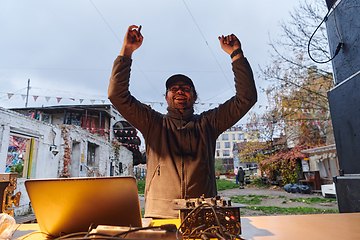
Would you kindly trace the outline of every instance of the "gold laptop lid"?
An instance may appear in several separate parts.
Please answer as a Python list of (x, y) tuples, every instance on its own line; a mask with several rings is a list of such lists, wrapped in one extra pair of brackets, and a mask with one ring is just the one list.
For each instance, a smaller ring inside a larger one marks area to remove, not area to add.
[(78, 232), (87, 232), (90, 226), (105, 225), (123, 226), (142, 227), (141, 214), (136, 181), (133, 177), (101, 177), (97, 178), (70, 178), (44, 179), (28, 180), (24, 182), (41, 231), (55, 237), (66, 234)]

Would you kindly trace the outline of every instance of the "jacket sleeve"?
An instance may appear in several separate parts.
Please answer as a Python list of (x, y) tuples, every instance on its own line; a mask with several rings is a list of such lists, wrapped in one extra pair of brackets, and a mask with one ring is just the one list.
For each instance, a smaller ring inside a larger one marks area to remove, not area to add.
[(133, 96), (131, 94), (129, 90), (130, 69), (132, 61), (131, 58), (120, 56), (118, 56), (114, 62), (113, 68), (109, 83), (108, 92), (108, 97), (111, 102), (120, 113), (127, 121), (144, 134), (146, 134), (146, 129), (148, 129), (148, 121), (151, 114), (156, 112), (154, 110), (139, 101)]
[(257, 93), (254, 80), (253, 73), (249, 64), (246, 58), (242, 57), (243, 58), (238, 59), (232, 63), (232, 68), (234, 73), (235, 79), (234, 77), (236, 94), (231, 98), (217, 108), (209, 111), (207, 115), (210, 117), (209, 121), (211, 122), (214, 128), (216, 135), (220, 134), (238, 122), (251, 108), (255, 104), (257, 100)]

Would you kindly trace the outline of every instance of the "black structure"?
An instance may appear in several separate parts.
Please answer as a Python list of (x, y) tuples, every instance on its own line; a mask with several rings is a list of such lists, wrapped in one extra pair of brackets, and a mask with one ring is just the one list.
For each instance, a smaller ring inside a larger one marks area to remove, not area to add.
[[(328, 96), (332, 120), (341, 176), (335, 176), (334, 181), (336, 188), (339, 212), (360, 212), (360, 95), (359, 91), (360, 85), (360, 6), (360, 0), (340, 0), (338, 4), (331, 12), (326, 21), (327, 32), (329, 41), (330, 51), (334, 53), (340, 41), (343, 45), (338, 55), (332, 61), (335, 83), (335, 87), (328, 92)], [(335, 1), (327, 1), (329, 9)]]

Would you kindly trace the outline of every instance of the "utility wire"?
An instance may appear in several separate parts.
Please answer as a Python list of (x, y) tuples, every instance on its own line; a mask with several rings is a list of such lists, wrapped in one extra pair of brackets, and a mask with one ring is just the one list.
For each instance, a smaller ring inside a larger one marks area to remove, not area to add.
[[(101, 13), (92, 1), (93, 0), (89, 0), (93, 6), (105, 23), (111, 31), (121, 45), (122, 43), (122, 41), (118, 38), (116, 34), (106, 20), (102, 15)], [(147, 77), (145, 74), (136, 62), (134, 61), (135, 64), (145, 78), (150, 84), (159, 95), (162, 96), (162, 94), (160, 94), (152, 83)]]
[(215, 55), (209, 45), (205, 37), (196, 21), (192, 13), (186, 3), (185, 0), (183, 0), (183, 2), (188, 11), (194, 22), (196, 26), (204, 40), (211, 53), (224, 76), (229, 85), (232, 89), (234, 91), (233, 87), (226, 76), (225, 73), (221, 67), (221, 66)]

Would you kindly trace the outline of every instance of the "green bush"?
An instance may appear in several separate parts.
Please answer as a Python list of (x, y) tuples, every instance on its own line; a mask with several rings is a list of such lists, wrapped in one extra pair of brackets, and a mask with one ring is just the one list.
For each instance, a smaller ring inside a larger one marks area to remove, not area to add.
[(23, 163), (21, 162), (19, 162), (10, 167), (10, 172), (13, 173), (18, 173), (20, 177), (22, 175), (23, 169)]
[(137, 186), (139, 195), (140, 194), (144, 194), (145, 190), (145, 182), (147, 181), (143, 180), (137, 180)]

